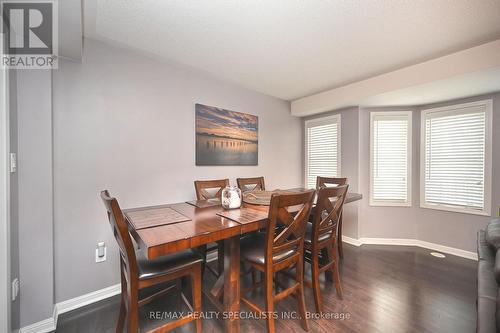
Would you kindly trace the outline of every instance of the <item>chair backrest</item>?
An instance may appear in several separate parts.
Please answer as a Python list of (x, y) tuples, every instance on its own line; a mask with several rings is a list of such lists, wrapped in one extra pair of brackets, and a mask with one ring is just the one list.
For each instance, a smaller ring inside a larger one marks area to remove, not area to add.
[(115, 238), (118, 243), (122, 268), (124, 273), (126, 272), (130, 282), (130, 277), (137, 276), (137, 264), (134, 246), (125, 221), (124, 216), (116, 198), (111, 197), (108, 191), (104, 190), (100, 194), (106, 208), (110, 224)]
[(331, 187), (331, 185), (335, 185), (337, 186), (342, 185), (346, 185), (347, 183), (347, 178), (342, 178), (324, 177), (318, 176), (317, 178), (316, 185), (316, 189), (318, 189), (322, 187)]
[[(269, 210), (269, 222), (267, 226), (266, 239), (266, 264), (271, 264), (274, 255), (290, 250), (298, 251), (302, 247), (308, 219), (313, 205), (315, 190), (308, 190), (303, 192), (286, 194), (280, 193), (276, 193), (272, 195)], [(299, 211), (295, 214), (290, 213), (287, 208), (300, 205)], [(279, 224), (280, 228), (276, 229)]]
[(237, 178), (237, 184), (239, 189), (243, 192), (255, 190), (265, 190), (265, 188), (264, 177), (255, 177), (253, 178)]
[(312, 220), (313, 226), (311, 238), (313, 245), (326, 234), (330, 235), (329, 240), (332, 238), (336, 239), (337, 230), (337, 226), (340, 218), (348, 189), (348, 185), (341, 185), (336, 187), (321, 187), (317, 192), (317, 199), (313, 221)]
[[(219, 180), (200, 180), (194, 181), (195, 190), (196, 192), (197, 200), (205, 200), (215, 198), (221, 199), (222, 194), (222, 190), (227, 186), (229, 186), (229, 179), (221, 179)], [(214, 190), (212, 192), (208, 191), (210, 189)]]

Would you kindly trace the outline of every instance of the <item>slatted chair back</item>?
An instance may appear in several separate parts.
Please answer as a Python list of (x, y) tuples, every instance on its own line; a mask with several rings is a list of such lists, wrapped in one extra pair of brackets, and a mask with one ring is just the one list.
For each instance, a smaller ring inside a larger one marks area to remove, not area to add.
[[(215, 198), (221, 199), (222, 194), (222, 190), (227, 186), (229, 186), (229, 179), (221, 179), (219, 180), (200, 180), (194, 181), (195, 190), (197, 198), (197, 200), (205, 200)], [(213, 190), (212, 193), (208, 190)]]

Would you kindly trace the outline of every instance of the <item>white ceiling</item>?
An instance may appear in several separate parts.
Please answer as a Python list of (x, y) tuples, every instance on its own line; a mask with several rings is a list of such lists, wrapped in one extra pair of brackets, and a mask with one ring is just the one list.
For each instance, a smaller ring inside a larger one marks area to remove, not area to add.
[(421, 0), (416, 1), (394, 0), (353, 0), (347, 1), (307, 0), (242, 0), (238, 1), (218, 0), (203, 1), (189, 0), (98, 0), (84, 0), (84, 33), (86, 37), (125, 45), (165, 59), (202, 70), (222, 79), (283, 99), (290, 100), (340, 86), (500, 38), (500, 0), (455, 0), (451, 1)]

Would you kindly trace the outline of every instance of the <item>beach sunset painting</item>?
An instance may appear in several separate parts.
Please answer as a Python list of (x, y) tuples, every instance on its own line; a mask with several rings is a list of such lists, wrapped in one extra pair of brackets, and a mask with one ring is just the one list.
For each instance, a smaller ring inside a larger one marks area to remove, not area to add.
[(258, 165), (258, 117), (253, 115), (228, 110), (196, 103), (195, 107), (196, 129), (196, 165), (201, 166), (228, 165)]

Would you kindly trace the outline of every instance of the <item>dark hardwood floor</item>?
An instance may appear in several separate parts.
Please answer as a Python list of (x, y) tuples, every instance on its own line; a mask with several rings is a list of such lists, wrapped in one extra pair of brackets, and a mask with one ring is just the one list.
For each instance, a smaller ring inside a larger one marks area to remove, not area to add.
[[(310, 319), (310, 332), (447, 332), (454, 333), (475, 331), (476, 265), (474, 261), (448, 255), (444, 260), (429, 255), (431, 251), (414, 247), (365, 245), (360, 248), (344, 244), (344, 259), (341, 265), (341, 275), (344, 291), (344, 299), (339, 301), (332, 282), (323, 287), (322, 295), (326, 314), (333, 318)], [(114, 332), (119, 308), (119, 296), (111, 298), (59, 316), (57, 333)], [(171, 294), (163, 300), (151, 304), (141, 311), (141, 325), (142, 329), (156, 326), (162, 320), (151, 318), (151, 312), (159, 311), (159, 317), (170, 311), (180, 311), (176, 294)], [(276, 320), (276, 328), (278, 332), (303, 332), (298, 319), (280, 319)], [(266, 331), (265, 320), (246, 319), (241, 321), (241, 332)], [(292, 297), (276, 304), (281, 316), (297, 314), (296, 302)], [(212, 319), (205, 319), (203, 323), (203, 332), (222, 332), (222, 320)], [(306, 289), (306, 303), (309, 311), (314, 311), (314, 299), (310, 289)], [(205, 315), (209, 316), (215, 309), (204, 296), (203, 303)], [(194, 332), (194, 324), (189, 324), (174, 332)], [(208, 272), (205, 277), (205, 287), (210, 286), (215, 280)], [(263, 291), (259, 290), (253, 293), (253, 299), (262, 302)], [(241, 311), (251, 311), (243, 305)], [(244, 278), (242, 284), (247, 284), (248, 280)], [(309, 264), (306, 273), (310, 274)]]

